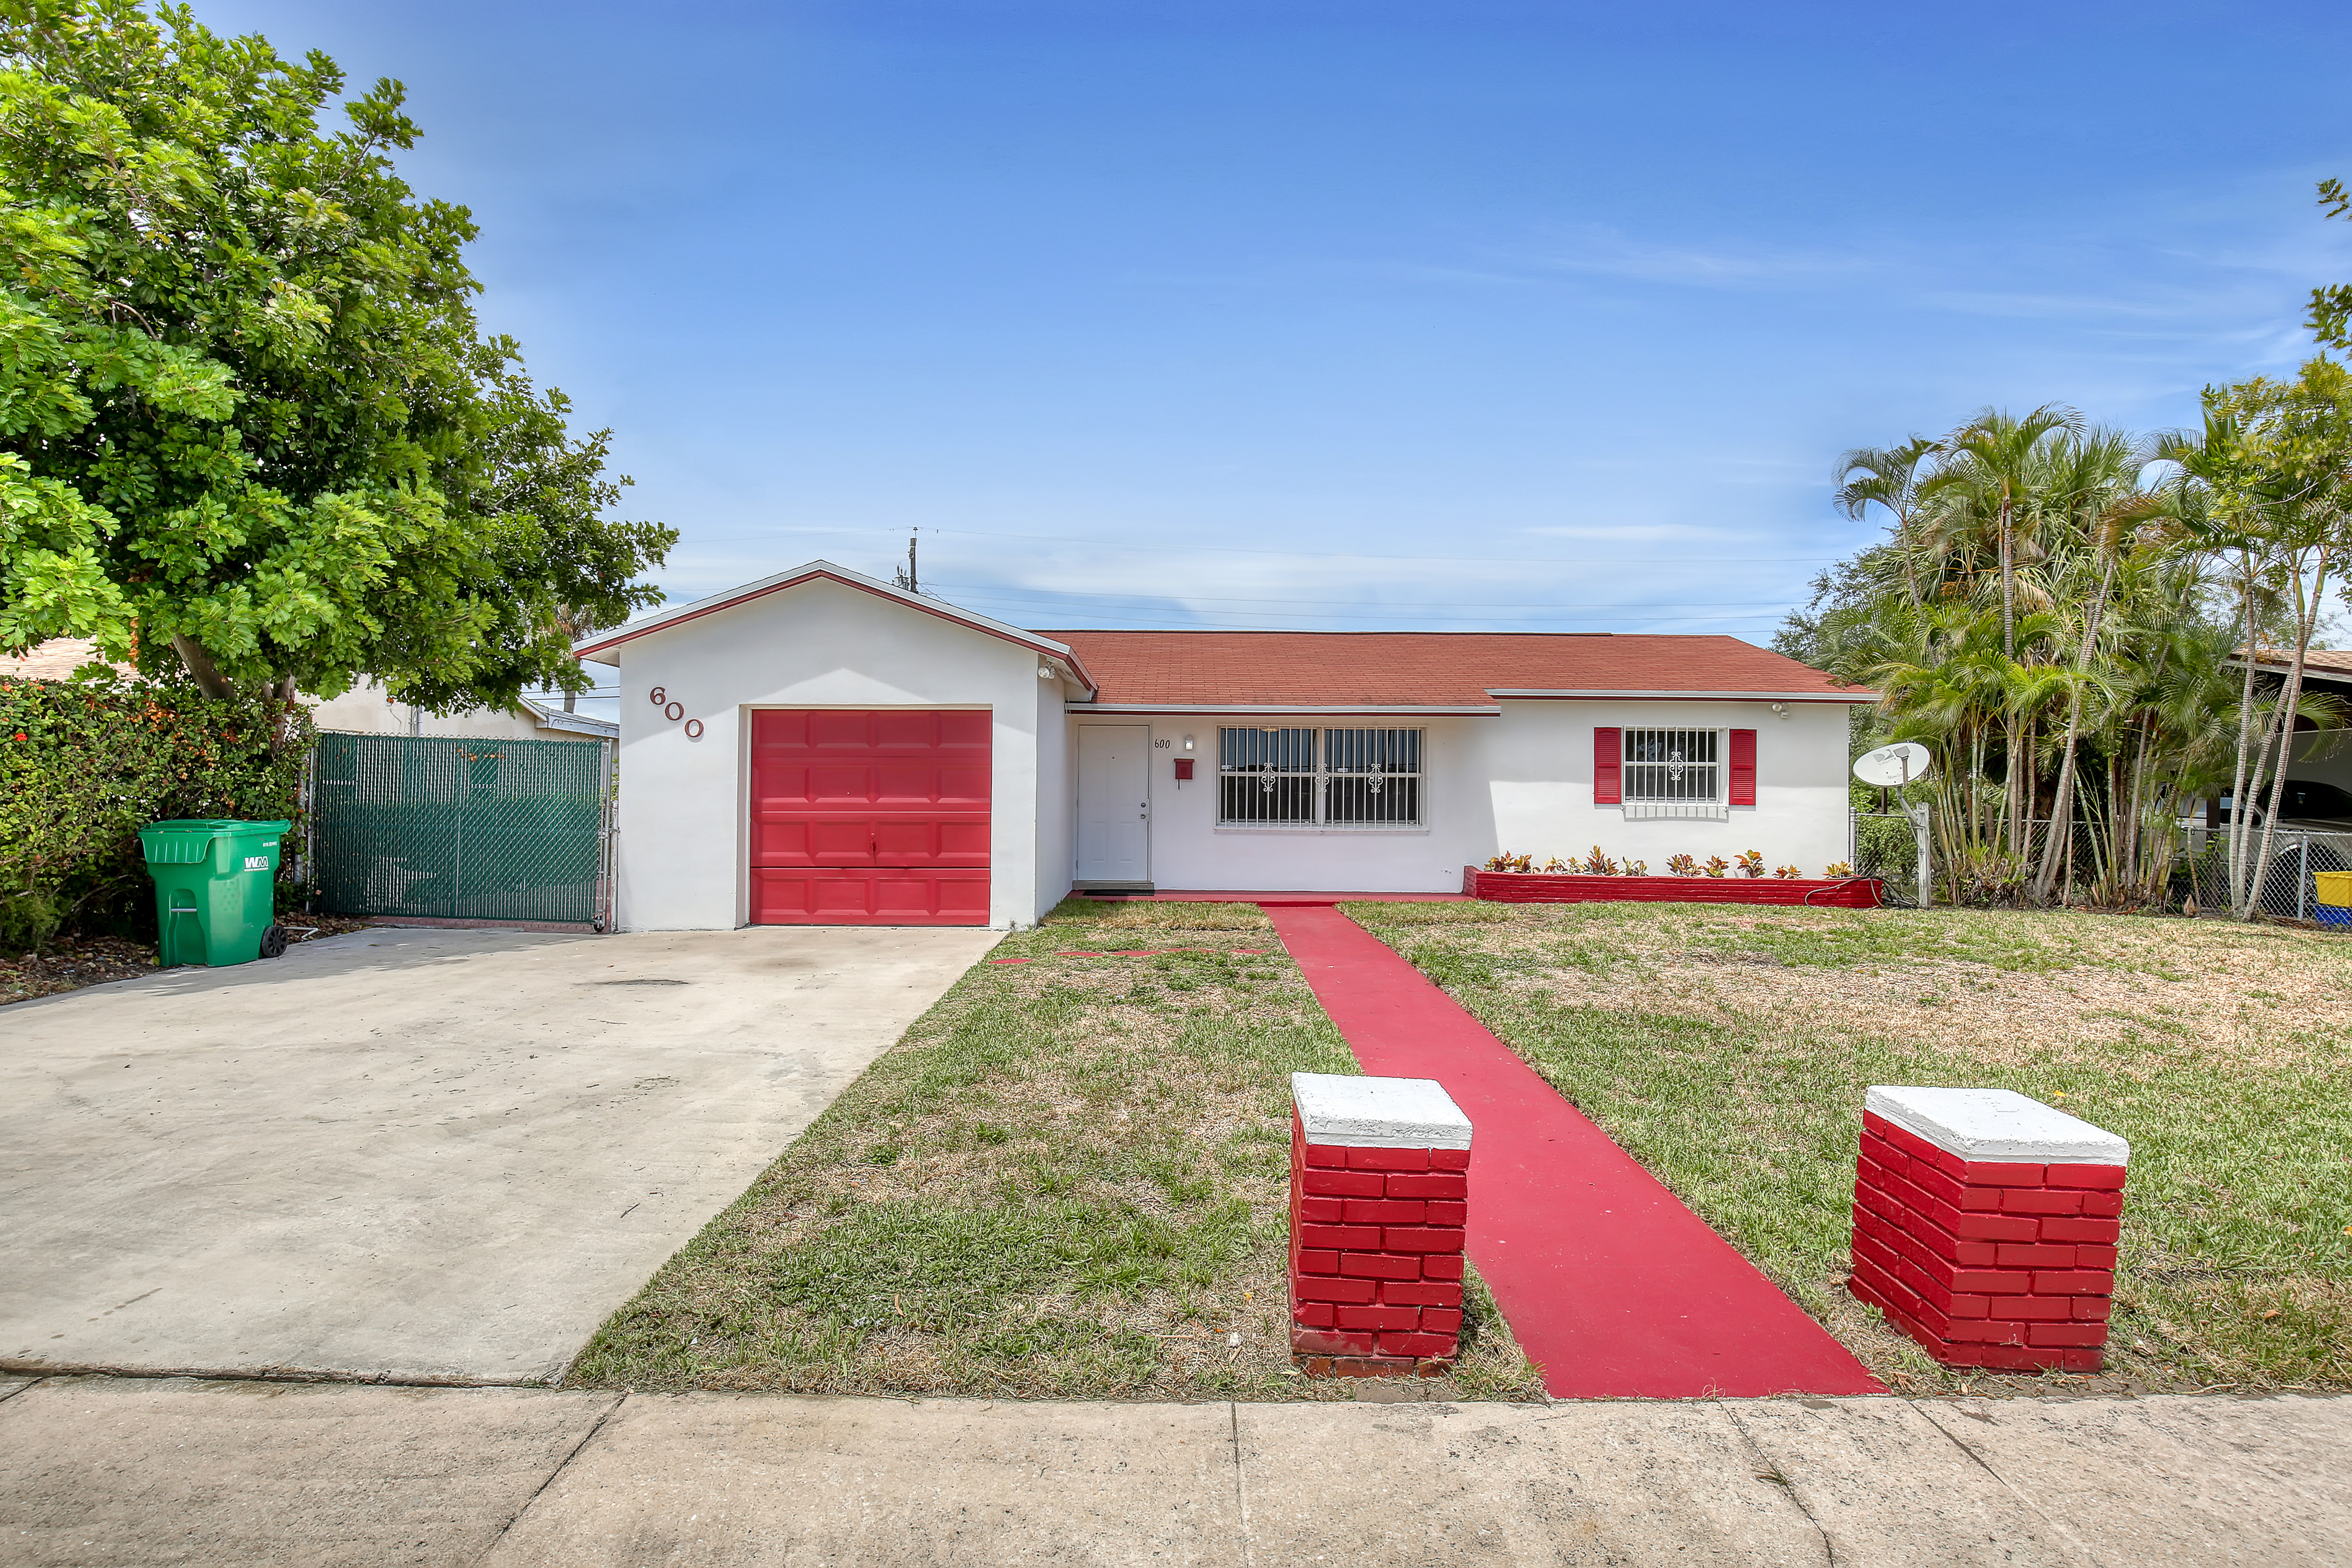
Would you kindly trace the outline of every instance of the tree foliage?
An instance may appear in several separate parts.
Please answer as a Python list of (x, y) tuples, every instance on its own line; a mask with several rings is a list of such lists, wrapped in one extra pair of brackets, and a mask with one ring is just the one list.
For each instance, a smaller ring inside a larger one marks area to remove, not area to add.
[[(0, 651), (78, 635), (152, 674), (183, 671), (215, 698), (270, 688), (331, 696), (372, 675), (398, 700), (441, 710), (511, 703), (523, 689), (583, 686), (566, 626), (619, 622), (661, 597), (638, 577), (676, 542), (672, 529), (604, 518), (627, 480), (606, 473), (609, 432), (572, 437), (564, 396), (532, 384), (512, 339), (482, 331), (462, 250), (477, 231), (466, 208), (416, 196), (394, 168), (419, 134), (391, 79), (352, 98), (328, 57), (283, 59), (261, 38), (215, 36), (182, 7), (116, 0), (7, 0), (0, 5)], [(320, 123), (340, 100), (342, 129)]]

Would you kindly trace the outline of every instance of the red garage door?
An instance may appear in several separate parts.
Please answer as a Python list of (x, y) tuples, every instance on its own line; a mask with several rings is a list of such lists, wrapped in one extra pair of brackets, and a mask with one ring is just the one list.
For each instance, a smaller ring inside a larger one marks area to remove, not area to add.
[(751, 920), (753, 924), (809, 923), (983, 925), (989, 922), (991, 715), (983, 710), (756, 710), (753, 715), (751, 786)]

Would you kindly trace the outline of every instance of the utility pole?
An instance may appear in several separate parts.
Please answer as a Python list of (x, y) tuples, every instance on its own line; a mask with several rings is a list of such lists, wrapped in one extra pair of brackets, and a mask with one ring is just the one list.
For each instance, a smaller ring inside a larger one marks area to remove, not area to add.
[(909, 593), (919, 593), (917, 567), (917, 536), (915, 531), (910, 530), (908, 547), (908, 583)]

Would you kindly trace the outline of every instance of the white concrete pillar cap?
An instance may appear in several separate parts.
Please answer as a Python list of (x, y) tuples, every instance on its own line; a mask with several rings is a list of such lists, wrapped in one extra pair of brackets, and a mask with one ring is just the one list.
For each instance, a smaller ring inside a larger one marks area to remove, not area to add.
[(1871, 1112), (1965, 1160), (1986, 1163), (2127, 1164), (2130, 1148), (2125, 1139), (2029, 1097), (2006, 1089), (1873, 1086), (1866, 1090), (1865, 1107)]
[(1291, 1076), (1294, 1097), (1307, 1141), (1318, 1144), (1363, 1147), (1469, 1149), (1472, 1145), (1472, 1123), (1440, 1084), (1431, 1079), (1296, 1073)]

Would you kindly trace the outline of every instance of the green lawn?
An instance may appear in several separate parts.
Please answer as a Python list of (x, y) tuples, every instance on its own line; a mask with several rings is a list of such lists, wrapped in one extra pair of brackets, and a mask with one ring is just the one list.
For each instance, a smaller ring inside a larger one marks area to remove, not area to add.
[[(709, 1388), (1038, 1397), (1347, 1398), (1361, 1388), (1291, 1373), (1285, 1278), (1290, 1072), (1358, 1070), (1258, 910), (1245, 905), (1100, 905), (1071, 901), (1040, 930), (1010, 937), (977, 966), (595, 1335), (566, 1379), (572, 1384), (638, 1389)], [(1426, 1398), (1537, 1397), (1533, 1373), (1474, 1280), (1471, 1310), (1482, 1331), (1452, 1376), (1413, 1387)], [(1061, 956), (1144, 949), (1152, 956)]]
[(2033, 912), (1804, 910), (1618, 904), (1549, 907), (1358, 904), (1349, 911), (1448, 990), (1898, 1389), (1934, 1390), (1961, 1385), (1843, 1290), (1862, 1091), (1873, 1082), (2005, 1087), (2062, 1107), (2127, 1137), (2133, 1148), (2108, 1373), (2096, 1378), (1966, 1379), (2028, 1387), (2352, 1389), (2352, 938), (2213, 922)]

